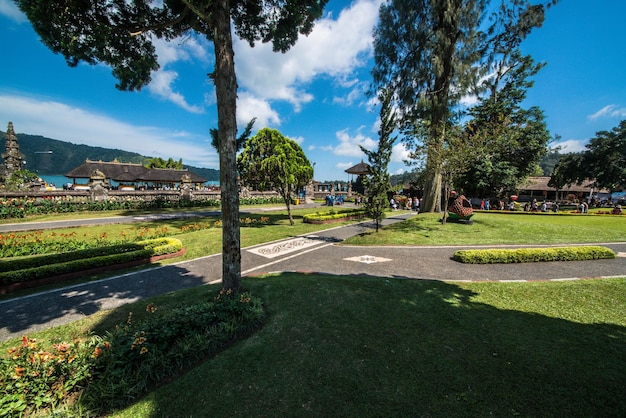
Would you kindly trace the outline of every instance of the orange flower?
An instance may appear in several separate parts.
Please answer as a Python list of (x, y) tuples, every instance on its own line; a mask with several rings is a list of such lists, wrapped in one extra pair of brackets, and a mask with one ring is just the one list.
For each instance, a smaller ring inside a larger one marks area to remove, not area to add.
[(102, 349), (101, 351), (100, 347), (95, 347), (95, 348), (94, 352), (93, 357), (96, 358), (100, 357), (102, 353)]
[(22, 367), (16, 367), (14, 370), (14, 378), (21, 378), (24, 374), (25, 369)]

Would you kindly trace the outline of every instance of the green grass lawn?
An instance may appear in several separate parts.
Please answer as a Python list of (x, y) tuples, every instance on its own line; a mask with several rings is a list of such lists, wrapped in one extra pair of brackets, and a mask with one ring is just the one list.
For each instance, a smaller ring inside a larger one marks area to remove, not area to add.
[(472, 225), (453, 223), (441, 224), (441, 215), (428, 213), (416, 215), (408, 221), (392, 225), (381, 230), (377, 233), (373, 231), (347, 240), (345, 244), (358, 245), (459, 245), (540, 244), (621, 242), (626, 240), (626, 217), (605, 215), (551, 215), (491, 212), (491, 213), (475, 213)]
[[(626, 407), (626, 279), (561, 283), (536, 283), (522, 284), (488, 283), (455, 284), (440, 282), (287, 273), (245, 280), (245, 287), (266, 302), (269, 320), (261, 330), (152, 393), (124, 411), (116, 412), (115, 417), (232, 416), (278, 417), (360, 416), (364, 417), (443, 416), (625, 416)], [(177, 298), (202, 298), (208, 287), (179, 293)]]

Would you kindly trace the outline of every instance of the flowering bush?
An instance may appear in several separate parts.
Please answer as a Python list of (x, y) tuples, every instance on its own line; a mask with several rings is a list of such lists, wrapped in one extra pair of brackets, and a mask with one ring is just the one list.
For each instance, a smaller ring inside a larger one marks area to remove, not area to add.
[(23, 337), (21, 345), (8, 350), (8, 357), (0, 358), (0, 416), (23, 415), (28, 415), (46, 408), (53, 408), (65, 401), (76, 398), (91, 378), (91, 371), (96, 360), (98, 350), (101, 350), (99, 340), (95, 338), (85, 341), (76, 340), (71, 343), (62, 343), (54, 344), (48, 349), (44, 349), (36, 340)]
[(119, 325), (104, 338), (94, 337), (88, 340), (54, 344), (50, 349), (44, 349), (34, 340), (24, 337), (20, 346), (10, 349), (7, 356), (0, 358), (0, 416), (21, 416), (46, 412), (53, 416), (59, 407), (77, 410), (81, 408), (90, 415), (101, 415), (114, 408), (124, 406), (162, 380), (170, 377), (220, 349), (234, 339), (250, 333), (264, 321), (265, 314), (260, 300), (248, 293), (234, 294), (229, 291), (221, 291), (212, 301), (169, 309), (158, 309), (153, 303), (146, 306), (147, 316), (145, 320), (134, 322), (131, 313), (126, 322)]
[(149, 315), (147, 320), (135, 323), (130, 315), (127, 321), (106, 336), (106, 340), (110, 342), (110, 349), (103, 352), (99, 358), (94, 371), (94, 380), (85, 393), (84, 402), (88, 409), (102, 413), (110, 409), (120, 407), (144, 393), (161, 380), (176, 374), (208, 355), (214, 353), (230, 341), (255, 329), (263, 322), (264, 316), (261, 301), (248, 293), (234, 295), (230, 292), (221, 291), (213, 301), (189, 306), (181, 306), (164, 311), (151, 304), (145, 308)]

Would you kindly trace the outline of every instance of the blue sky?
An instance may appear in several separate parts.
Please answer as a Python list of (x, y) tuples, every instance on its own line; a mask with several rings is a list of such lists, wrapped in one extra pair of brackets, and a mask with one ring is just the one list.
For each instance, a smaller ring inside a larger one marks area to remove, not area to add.
[[(218, 168), (218, 156), (210, 145), (208, 130), (217, 126), (214, 88), (205, 75), (213, 69), (212, 45), (199, 37), (157, 44), (161, 68), (153, 77), (152, 83), (139, 92), (121, 92), (114, 88), (115, 80), (107, 66), (81, 64), (76, 68), (67, 67), (62, 56), (55, 55), (42, 45), (26, 19), (10, 0), (0, 0), (0, 51), (3, 63), (0, 67), (0, 129), (5, 130), (9, 121), (13, 121), (16, 132), (40, 135), (69, 142), (137, 152), (143, 155), (179, 159), (192, 166)], [(258, 44), (254, 49), (239, 41), (235, 42), (236, 64), (239, 86), (238, 119), (241, 128), (253, 117), (257, 117), (255, 129), (270, 127), (299, 142), (309, 159), (315, 163), (315, 179), (320, 180), (350, 179), (344, 170), (365, 158), (358, 146), (376, 147), (378, 109), (366, 96), (372, 65), (372, 29), (376, 22), (380, 0), (330, 0), (324, 16), (310, 36), (301, 38), (296, 46), (286, 54), (273, 53), (270, 46)], [(622, 20), (626, 14), (626, 0), (562, 0), (548, 12), (544, 26), (536, 30), (523, 45), (523, 51), (548, 64), (535, 78), (535, 87), (529, 91), (526, 106), (536, 105), (543, 109), (552, 135), (560, 134), (563, 151), (579, 151), (598, 130), (610, 130), (626, 117), (626, 36)], [(390, 173), (399, 173), (407, 169), (402, 162), (406, 152), (399, 143), (395, 148), (389, 168)]]

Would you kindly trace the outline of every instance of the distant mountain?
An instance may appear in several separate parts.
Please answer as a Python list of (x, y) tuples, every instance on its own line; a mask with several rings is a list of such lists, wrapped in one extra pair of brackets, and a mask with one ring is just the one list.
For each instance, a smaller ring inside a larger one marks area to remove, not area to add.
[[(25, 168), (40, 175), (62, 175), (79, 166), (88, 159), (92, 161), (112, 161), (116, 159), (120, 162), (131, 163), (143, 163), (151, 157), (116, 149), (80, 145), (44, 137), (26, 134), (17, 134), (20, 152), (26, 161)], [(205, 178), (209, 181), (219, 181), (219, 170), (184, 165), (185, 168)], [(1, 146), (0, 154), (5, 152), (4, 145), (5, 132), (0, 131)]]

